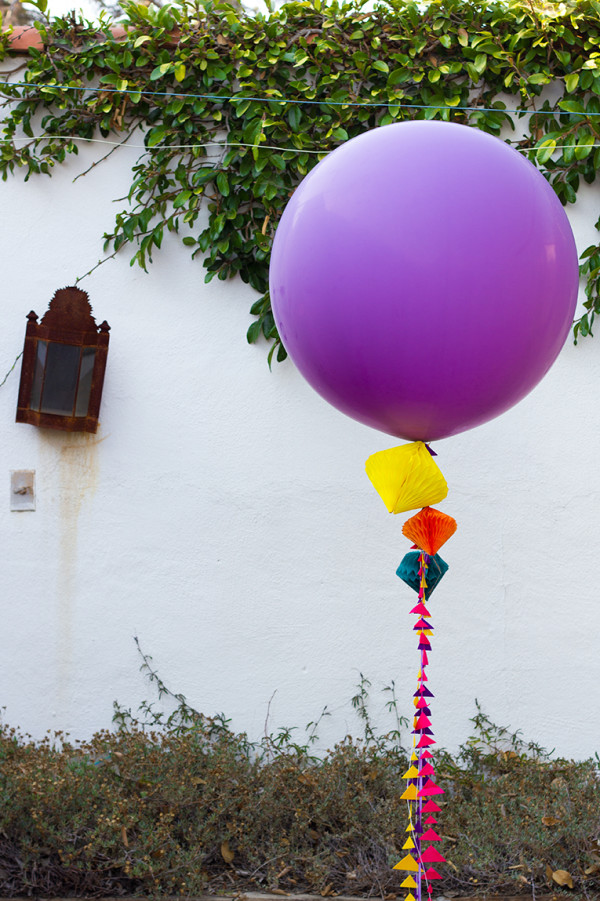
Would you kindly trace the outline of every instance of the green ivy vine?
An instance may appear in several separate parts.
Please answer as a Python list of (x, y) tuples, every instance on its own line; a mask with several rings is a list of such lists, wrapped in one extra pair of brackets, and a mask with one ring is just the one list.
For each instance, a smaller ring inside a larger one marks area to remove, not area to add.
[[(594, 182), (600, 159), (600, 1), (544, 3), (522, 0), (494, 3), (433, 0), (427, 4), (388, 0), (367, 11), (363, 0), (292, 2), (263, 14), (249, 14), (240, 7), (215, 0), (187, 0), (179, 6), (127, 5), (122, 21), (127, 36), (114, 39), (106, 13), (97, 22), (45, 17), (45, 0), (37, 0), (42, 50), (30, 50), (22, 68), (0, 78), (3, 118), (0, 169), (4, 180), (18, 167), (30, 175), (51, 174), (53, 167), (78, 151), (78, 140), (102, 137), (118, 141), (143, 141), (145, 147), (132, 169), (132, 183), (124, 206), (104, 236), (106, 260), (131, 247), (132, 262), (146, 270), (167, 232), (177, 233), (190, 252), (204, 261), (206, 280), (239, 276), (257, 292), (247, 337), (252, 344), (262, 335), (270, 342), (269, 360), (286, 358), (272, 316), (268, 293), (269, 252), (279, 216), (298, 183), (326, 152), (367, 129), (410, 118), (434, 118), (464, 123), (502, 137), (527, 154), (549, 180), (564, 205), (575, 202), (581, 181)], [(600, 311), (600, 242), (582, 253), (582, 270), (587, 282), (586, 312), (574, 325), (575, 338), (590, 334), (594, 318)], [(8, 34), (0, 34), (0, 61), (9, 53)]]

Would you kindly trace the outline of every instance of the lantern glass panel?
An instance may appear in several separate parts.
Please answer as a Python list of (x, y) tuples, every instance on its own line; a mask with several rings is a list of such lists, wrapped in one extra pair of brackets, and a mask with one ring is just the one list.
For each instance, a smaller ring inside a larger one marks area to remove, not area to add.
[(38, 339), (36, 349), (36, 357), (29, 408), (34, 411), (39, 411), (43, 384), (47, 349), (47, 342)]
[(92, 379), (94, 368), (96, 352), (95, 348), (87, 347), (82, 348), (81, 362), (75, 412), (75, 417), (84, 417), (87, 415), (92, 384)]
[(50, 414), (72, 416), (75, 400), (79, 372), (80, 354), (80, 347), (75, 345), (48, 342), (45, 373), (41, 405), (41, 412)]

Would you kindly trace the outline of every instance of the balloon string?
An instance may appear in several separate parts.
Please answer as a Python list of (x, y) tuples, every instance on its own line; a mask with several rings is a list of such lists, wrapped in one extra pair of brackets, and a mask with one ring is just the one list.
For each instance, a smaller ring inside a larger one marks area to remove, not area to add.
[[(430, 896), (431, 887), (426, 874), (427, 867), (423, 863), (421, 855), (422, 851), (421, 837), (423, 832), (423, 814), (424, 798), (420, 795), (424, 784), (423, 778), (420, 774), (418, 778), (417, 807), (417, 853), (419, 870), (418, 874), (417, 901), (422, 901), (422, 883), (425, 882), (427, 892)], [(419, 594), (420, 603), (424, 604), (428, 569), (430, 556), (421, 550), (419, 561), (422, 573)], [(421, 650), (421, 676), (420, 685), (423, 686), (426, 674), (426, 668), (428, 664), (425, 650)], [(423, 758), (423, 749), (419, 749), (418, 770), (422, 769), (423, 763), (427, 758)], [(420, 634), (424, 635), (424, 631)]]
[[(416, 821), (416, 854), (418, 863), (417, 886), (417, 901), (422, 901), (422, 883), (424, 876), (423, 863), (421, 857), (422, 852), (421, 843), (422, 815), (423, 800), (421, 796), (421, 791), (423, 787), (423, 779), (419, 774), (417, 784)], [(421, 551), (419, 558), (419, 570), (421, 574), (419, 590), (419, 600), (422, 605), (425, 600), (425, 591), (426, 575), (428, 567), (425, 554)], [(420, 682), (421, 687), (424, 683), (424, 679), (426, 666), (425, 659), (425, 653), (422, 649), (421, 653)], [(422, 748), (418, 753), (418, 759), (417, 763), (419, 771), (421, 770), (423, 761), (422, 754)], [(420, 717), (421, 707), (416, 707)], [(424, 634), (420, 631), (419, 636)]]

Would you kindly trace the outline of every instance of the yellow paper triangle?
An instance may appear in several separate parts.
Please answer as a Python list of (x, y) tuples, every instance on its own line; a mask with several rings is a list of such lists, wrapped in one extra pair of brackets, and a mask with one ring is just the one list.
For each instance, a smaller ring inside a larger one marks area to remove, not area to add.
[(402, 860), (393, 867), (393, 869), (408, 871), (418, 872), (418, 865), (415, 859), (408, 853)]
[(405, 830), (407, 832), (411, 832), (415, 831), (415, 827), (411, 824), (413, 823), (409, 823)]
[(439, 503), (447, 496), (448, 487), (444, 477), (423, 442), (417, 441), (375, 453), (368, 458), (365, 465), (368, 477), (386, 505), (388, 511), (395, 514)]
[(413, 765), (405, 773), (402, 778), (405, 779), (411, 779), (418, 778), (419, 772), (417, 768)]
[(416, 882), (415, 881), (412, 876), (408, 875), (405, 879), (401, 884), (401, 887), (412, 888), (416, 888), (417, 886)]
[(411, 754), (410, 760), (412, 761), (416, 761), (418, 760), (418, 756), (414, 750)]
[(426, 636), (432, 636), (432, 630), (428, 629), (425, 630), (424, 629), (422, 634), (423, 634)]
[(405, 901), (415, 901), (414, 895), (411, 893), (410, 893), (406, 896)]
[(415, 844), (411, 837), (409, 837), (406, 841), (402, 847), (403, 850), (409, 850), (414, 848)]
[(401, 800), (417, 800), (418, 795), (417, 794), (417, 787), (414, 785), (409, 785), (404, 792), (400, 797)]

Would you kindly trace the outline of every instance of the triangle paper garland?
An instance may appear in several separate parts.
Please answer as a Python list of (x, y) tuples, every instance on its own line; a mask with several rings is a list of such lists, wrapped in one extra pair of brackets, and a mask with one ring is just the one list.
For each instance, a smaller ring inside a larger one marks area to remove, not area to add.
[(410, 872), (400, 886), (411, 890), (404, 901), (423, 901), (423, 887), (431, 900), (432, 888), (431, 881), (442, 878), (431, 864), (443, 862), (444, 858), (433, 843), (441, 842), (441, 836), (431, 827), (438, 822), (431, 814), (442, 810), (432, 797), (444, 794), (444, 789), (435, 783), (435, 768), (429, 761), (432, 757), (430, 747), (436, 744), (431, 727), (431, 700), (435, 696), (425, 685), (434, 632), (430, 611), (425, 603), (448, 570), (448, 564), (436, 553), (457, 529), (454, 518), (430, 506), (445, 498), (448, 489), (443, 476), (432, 458), (432, 453), (423, 442), (418, 441), (372, 455), (366, 462), (366, 473), (390, 512), (397, 513), (421, 507), (420, 511), (408, 519), (402, 527), (403, 534), (414, 544), (396, 570), (396, 575), (418, 594), (418, 602), (411, 611), (417, 618), (412, 628), (416, 634), (419, 657), (418, 686), (414, 694), (413, 743), (409, 767), (402, 777), (408, 783), (400, 797), (408, 803), (407, 837), (402, 850), (410, 852), (393, 868)]

